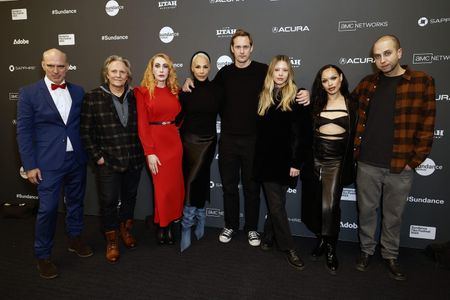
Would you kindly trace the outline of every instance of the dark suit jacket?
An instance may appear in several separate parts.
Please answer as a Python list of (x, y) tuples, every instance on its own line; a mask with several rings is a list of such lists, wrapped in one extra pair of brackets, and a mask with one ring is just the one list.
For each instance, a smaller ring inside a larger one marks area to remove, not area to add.
[(26, 171), (36, 168), (43, 170), (57, 170), (62, 166), (65, 158), (67, 142), (67, 137), (69, 137), (73, 147), (76, 160), (81, 164), (87, 163), (87, 157), (82, 145), (80, 137), (80, 115), (84, 91), (82, 87), (67, 82), (67, 87), (72, 99), (72, 103), (67, 123), (65, 125), (62, 119), (43, 79), (35, 83), (20, 89), (17, 113), (17, 139), (19, 150), (23, 166)]

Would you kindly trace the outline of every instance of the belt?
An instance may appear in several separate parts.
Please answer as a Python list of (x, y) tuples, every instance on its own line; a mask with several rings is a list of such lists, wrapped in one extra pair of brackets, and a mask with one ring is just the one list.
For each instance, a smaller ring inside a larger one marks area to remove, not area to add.
[(149, 125), (166, 125), (175, 124), (175, 123), (174, 119), (173, 121), (169, 121), (155, 122), (149, 122)]

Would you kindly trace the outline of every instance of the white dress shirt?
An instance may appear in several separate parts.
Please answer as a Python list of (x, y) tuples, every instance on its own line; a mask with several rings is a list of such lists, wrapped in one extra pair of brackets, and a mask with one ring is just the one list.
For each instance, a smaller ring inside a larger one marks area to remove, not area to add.
[[(58, 88), (54, 90), (51, 89), (51, 85), (53, 82), (49, 80), (47, 76), (45, 76), (44, 80), (46, 84), (52, 98), (64, 123), (67, 124), (68, 119), (72, 103), (72, 100), (69, 92), (67, 88), (63, 89), (62, 88)], [(66, 152), (73, 151), (73, 147), (68, 136), (67, 138), (67, 143)], [(65, 81), (61, 82), (65, 84)]]

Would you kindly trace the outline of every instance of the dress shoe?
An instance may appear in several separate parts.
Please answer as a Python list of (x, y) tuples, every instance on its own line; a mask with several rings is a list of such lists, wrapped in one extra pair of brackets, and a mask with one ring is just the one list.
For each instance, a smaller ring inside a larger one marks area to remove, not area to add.
[(175, 240), (172, 228), (172, 223), (171, 223), (166, 227), (166, 231), (165, 242), (169, 245), (173, 245), (175, 242)]
[(385, 259), (385, 262), (387, 267), (389, 271), (389, 276), (394, 279), (400, 281), (406, 280), (406, 278), (405, 274), (401, 271), (400, 266), (397, 260), (398, 259)]
[(324, 254), (325, 250), (325, 242), (323, 238), (324, 237), (318, 237), (318, 241), (316, 246), (311, 253), (311, 260), (316, 261)]
[(364, 252), (361, 252), (359, 257), (358, 257), (356, 265), (356, 269), (362, 272), (366, 271), (369, 265), (370, 257), (370, 255)]
[(269, 240), (263, 239), (260, 245), (260, 249), (263, 251), (271, 251), (273, 249), (274, 243), (272, 240)]
[(118, 234), (116, 230), (112, 230), (112, 231), (105, 232), (106, 242), (107, 242), (106, 247), (106, 252), (105, 256), (107, 261), (112, 264), (117, 263), (119, 259), (120, 255), (118, 240)]
[(68, 245), (68, 251), (75, 253), (80, 257), (84, 257), (83, 258), (92, 256), (93, 254), (92, 248), (86, 244), (80, 236), (76, 236), (76, 237), (69, 238)]
[(335, 243), (331, 242), (327, 242), (326, 245), (326, 266), (330, 273), (330, 274), (335, 275), (338, 268), (338, 260), (336, 254), (336, 250)]
[(123, 242), (126, 247), (131, 249), (136, 247), (136, 239), (132, 236), (131, 232), (133, 225), (133, 220), (130, 219), (125, 222), (121, 222), (120, 225), (120, 235)]
[(58, 272), (56, 265), (53, 263), (48, 259), (38, 259), (37, 262), (37, 268), (39, 272), (40, 277), (46, 279), (51, 279), (55, 278), (59, 275)]
[(304, 263), (297, 253), (296, 250), (292, 249), (287, 251), (286, 252), (286, 257), (290, 265), (297, 269), (302, 270), (304, 269)]
[(158, 226), (156, 234), (156, 238), (159, 245), (161, 245), (165, 244), (166, 236), (166, 232), (164, 227), (160, 227)]

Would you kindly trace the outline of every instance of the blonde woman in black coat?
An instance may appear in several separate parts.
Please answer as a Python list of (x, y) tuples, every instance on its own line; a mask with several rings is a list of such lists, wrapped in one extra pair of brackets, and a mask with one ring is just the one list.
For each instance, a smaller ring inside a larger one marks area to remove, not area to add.
[(295, 244), (291, 234), (290, 227), (285, 206), (286, 202), (286, 193), (289, 186), (295, 187), (305, 158), (305, 150), (310, 147), (311, 123), (307, 107), (295, 103), (295, 96), (298, 90), (293, 80), (293, 72), (289, 57), (282, 55), (277, 55), (271, 60), (258, 105), (258, 136), (256, 145), (255, 164), (255, 179), (259, 180), (262, 184), (268, 208), (268, 215), (265, 223), (263, 239), (261, 246), (262, 250), (270, 250), (275, 242), (279, 250), (284, 251), (290, 265), (300, 270), (304, 268), (304, 264), (297, 252)]

